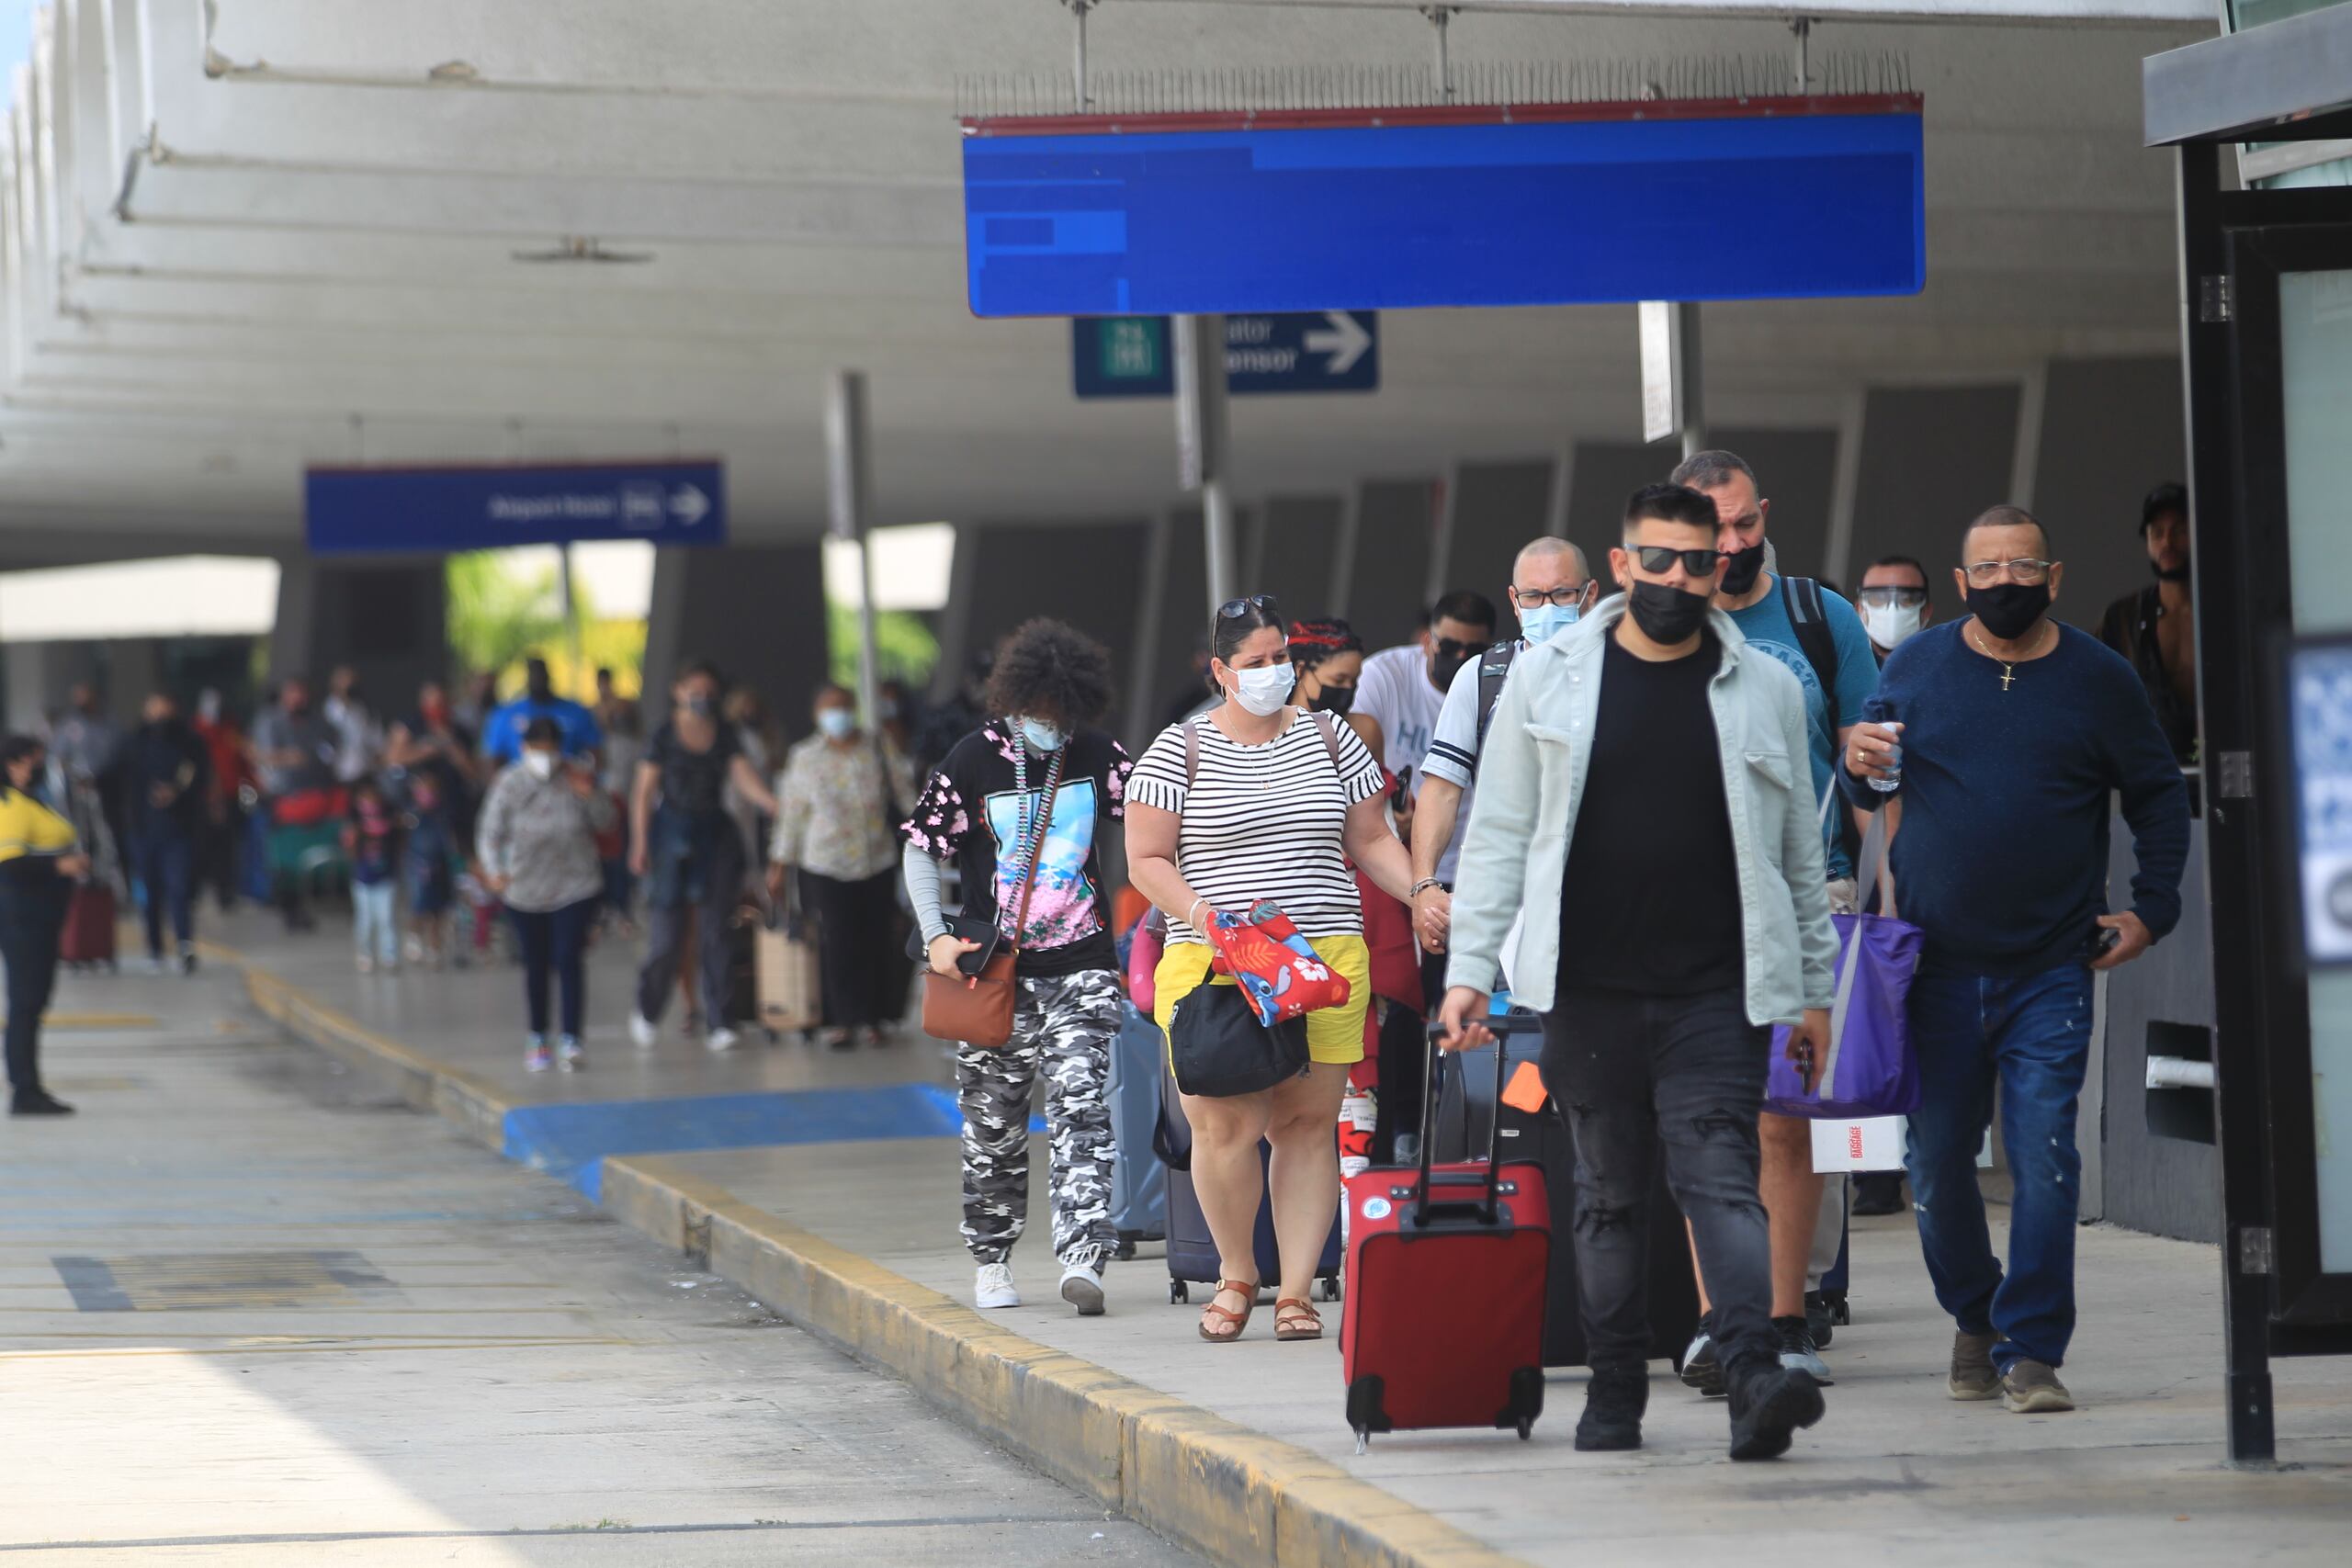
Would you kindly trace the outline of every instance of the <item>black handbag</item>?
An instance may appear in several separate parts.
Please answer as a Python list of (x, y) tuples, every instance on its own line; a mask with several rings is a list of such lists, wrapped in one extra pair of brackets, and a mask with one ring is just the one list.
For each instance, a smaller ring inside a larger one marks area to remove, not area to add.
[(1261, 1092), (1305, 1073), (1310, 1065), (1305, 1018), (1291, 1020), (1269, 1028), (1263, 1024), (1239, 986), (1205, 980), (1175, 1003), (1169, 1026), (1172, 1067), (1179, 1089), (1188, 1096), (1224, 1098)]

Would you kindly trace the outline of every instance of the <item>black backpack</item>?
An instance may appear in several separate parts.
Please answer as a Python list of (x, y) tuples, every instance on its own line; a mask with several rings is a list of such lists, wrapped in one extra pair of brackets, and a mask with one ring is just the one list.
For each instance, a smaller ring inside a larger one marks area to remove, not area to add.
[(1484, 751), (1484, 741), (1505, 682), (1521, 645), (1513, 639), (1494, 644), (1482, 658), (1478, 674), (1478, 714), (1476, 727), (1476, 756), (1471, 764), (1474, 781)]

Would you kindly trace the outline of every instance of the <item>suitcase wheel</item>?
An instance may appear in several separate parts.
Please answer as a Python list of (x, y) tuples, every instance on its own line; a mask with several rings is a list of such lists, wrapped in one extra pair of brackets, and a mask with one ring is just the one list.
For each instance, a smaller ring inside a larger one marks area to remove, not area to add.
[(1327, 1303), (1340, 1302), (1342, 1298), (1342, 1286), (1339, 1276), (1328, 1276), (1317, 1281), (1317, 1291), (1321, 1300)]
[(1170, 1288), (1170, 1299), (1172, 1304), (1186, 1304), (1189, 1301), (1189, 1287), (1185, 1281), (1179, 1280), (1172, 1280)]
[(1519, 1437), (1522, 1441), (1530, 1440), (1532, 1437), (1532, 1421), (1523, 1417), (1517, 1424), (1516, 1429)]

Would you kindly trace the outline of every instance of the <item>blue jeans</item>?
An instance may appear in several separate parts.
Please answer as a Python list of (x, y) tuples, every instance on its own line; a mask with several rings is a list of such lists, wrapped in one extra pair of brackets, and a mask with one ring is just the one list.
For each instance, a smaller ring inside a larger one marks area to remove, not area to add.
[(137, 874), (144, 888), (144, 925), (150, 956), (160, 960), (165, 953), (164, 932), (166, 914), (179, 952), (186, 952), (192, 944), (195, 846), (192, 840), (177, 832), (159, 829), (145, 834), (137, 845)]
[[(2094, 976), (2082, 964), (2071, 963), (2025, 977), (1999, 978), (1921, 969), (1907, 1003), (1923, 1090), (1921, 1108), (1909, 1118), (1906, 1156), (1923, 1253), (1939, 1303), (1964, 1333), (1998, 1335), (1992, 1359), (2004, 1371), (2019, 1358), (2062, 1366), (2075, 1321), (2074, 1267), (2080, 1174), (2076, 1135), (2077, 1100), (2086, 1071)], [(1975, 1161), (1990, 1122), (1996, 1077), (2000, 1089), (2003, 1142), (2013, 1179), (2007, 1272), (1993, 1253)]]

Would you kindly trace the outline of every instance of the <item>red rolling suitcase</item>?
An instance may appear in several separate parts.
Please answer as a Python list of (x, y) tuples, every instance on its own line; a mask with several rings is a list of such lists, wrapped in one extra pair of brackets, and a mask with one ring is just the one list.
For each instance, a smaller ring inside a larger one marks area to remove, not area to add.
[[(1350, 1230), (1340, 1346), (1349, 1419), (1362, 1450), (1371, 1433), (1440, 1427), (1497, 1427), (1529, 1437), (1544, 1401), (1544, 1337), (1552, 1242), (1547, 1180), (1540, 1163), (1500, 1163), (1492, 1116), (1485, 1160), (1430, 1167), (1429, 1136), (1418, 1168), (1375, 1167), (1346, 1181)], [(1510, 1025), (1499, 1016), (1487, 1021), (1500, 1032)], [(1440, 1081), (1432, 1062), (1427, 1083)]]
[(83, 966), (103, 964), (112, 967), (117, 962), (117, 905), (111, 889), (95, 883), (77, 886), (71, 895), (60, 937), (60, 961), (67, 965)]

